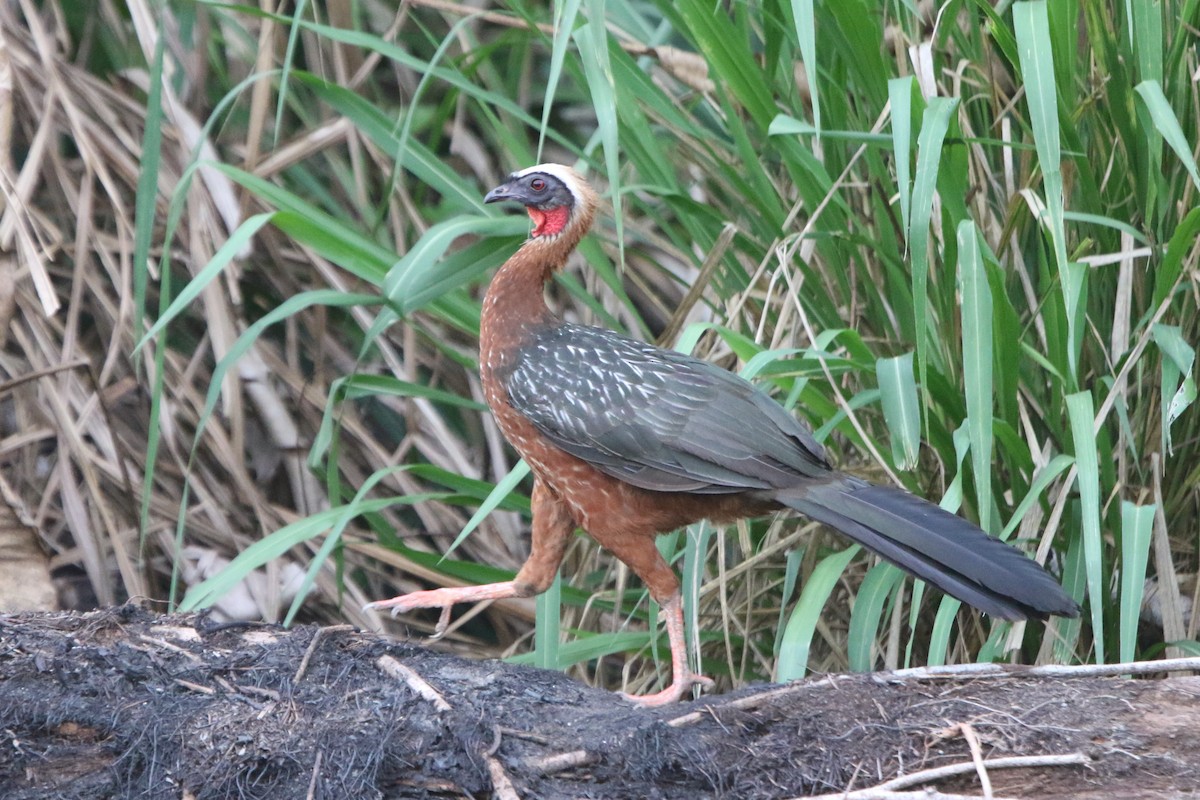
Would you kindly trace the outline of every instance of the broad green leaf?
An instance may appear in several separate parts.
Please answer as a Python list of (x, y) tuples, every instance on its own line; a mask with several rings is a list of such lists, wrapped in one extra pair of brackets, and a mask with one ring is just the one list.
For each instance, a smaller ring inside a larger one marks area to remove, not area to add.
[(581, 0), (558, 0), (554, 4), (554, 34), (552, 42), (550, 63), (543, 101), (543, 109), (538, 144), (538, 159), (541, 163), (546, 132), (549, 128), (549, 120), (571, 37), (581, 4)]
[(1143, 599), (1146, 571), (1150, 548), (1156, 505), (1143, 506), (1124, 501), (1121, 505), (1121, 538), (1122, 558), (1121, 562), (1120, 615), (1120, 637), (1119, 660), (1124, 663), (1133, 661), (1136, 657), (1138, 626)]
[(1184, 411), (1195, 402), (1197, 395), (1197, 386), (1194, 376), (1195, 351), (1184, 339), (1180, 327), (1155, 324), (1152, 330), (1153, 339), (1164, 357), (1161, 363), (1161, 385), (1160, 389), (1161, 407), (1160, 422), (1163, 452), (1173, 454), (1171, 427)]
[(1071, 373), (1068, 378), (1073, 387), (1076, 383), (1076, 371), (1082, 337), (1077, 313), (1082, 293), (1081, 279), (1086, 273), (1071, 274), (1066, 249), (1058, 99), (1053, 60), (1053, 50), (1045, 0), (1028, 0), (1014, 4), (1013, 16), (1023, 82), (1040, 167), (1042, 171), (1046, 220), (1054, 258), (1063, 287), (1068, 335), (1067, 355)]
[(919, 398), (913, 374), (913, 354), (909, 352), (897, 357), (879, 359), (876, 365), (876, 372), (879, 383), (884, 415), (891, 440), (893, 460), (899, 469), (910, 470), (918, 464), (920, 445), (920, 419)]
[(1107, 598), (1103, 590), (1106, 585), (1102, 559), (1103, 549), (1100, 511), (1100, 480), (1095, 438), (1093, 401), (1090, 393), (1085, 391), (1069, 395), (1066, 399), (1077, 468), (1077, 480), (1081, 501), (1084, 566), (1090, 605), (1096, 663), (1105, 664), (1103, 613)]
[(419, 307), (429, 296), (428, 291), (431, 286), (444, 285), (447, 274), (441, 259), (449, 247), (460, 237), (470, 235), (483, 237), (510, 236), (521, 233), (528, 225), (521, 217), (460, 216), (433, 226), (418, 241), (388, 272), (383, 285), (384, 297), (402, 314), (407, 314)]
[(624, 238), (620, 162), (620, 141), (615, 99), (614, 79), (609, 54), (607, 32), (604, 23), (605, 0), (588, 0), (589, 22), (575, 33), (574, 38), (579, 49), (597, 121), (599, 138), (603, 144), (607, 175), (616, 228), (619, 265), (624, 265)]
[[(1155, 80), (1146, 80), (1139, 84), (1135, 89), (1145, 104), (1157, 130), (1176, 154), (1192, 179), (1194, 185), (1200, 190), (1200, 175), (1192, 151), (1193, 145), (1185, 134), (1175, 113), (1163, 92), (1161, 84)], [(1161, 58), (1161, 48), (1159, 54)]]
[(860, 549), (857, 544), (845, 550), (826, 557), (818, 564), (804, 585), (802, 592), (783, 632), (776, 669), (775, 681), (784, 682), (803, 678), (807, 670), (808, 657), (813, 635), (825, 604), (849, 562)]
[(822, 130), (819, 84), (820, 84), (816, 48), (816, 25), (814, 15), (813, 0), (791, 0), (792, 11), (801, 58), (807, 76), (812, 106), (813, 124), (817, 131)]
[(891, 115), (892, 142), (902, 224), (907, 237), (911, 227), (912, 179), (911, 175), (912, 123), (912, 101), (914, 78), (909, 77), (889, 79), (888, 86)]
[(929, 256), (930, 226), (937, 184), (937, 179), (943, 144), (953, 114), (958, 106), (958, 99), (932, 97), (924, 113), (918, 139), (918, 150), (912, 196), (910, 225), (907, 232), (912, 275), (911, 283), (916, 345), (916, 360), (919, 385), (928, 402), (929, 393), (927, 371), (931, 365), (940, 368), (940, 360), (930, 361), (940, 352), (929, 344), (933, 322), (929, 319), (928, 281), (932, 264)]
[(975, 480), (977, 510), (981, 528), (994, 533), (993, 518), (992, 469), (994, 447), (993, 426), (993, 312), (991, 292), (974, 223), (965, 219), (959, 225), (957, 233), (959, 282), (961, 287), (962, 351), (963, 376), (968, 412), (967, 423), (971, 444), (972, 464)]
[(533, 654), (535, 666), (545, 669), (560, 669), (562, 582), (562, 575), (558, 572), (548, 590), (538, 595), (535, 602), (535, 629)]
[(897, 586), (902, 586), (905, 575), (900, 569), (889, 563), (882, 562), (873, 566), (864, 579), (855, 596), (848, 635), (847, 652), (850, 670), (856, 672), (867, 672), (874, 669), (873, 649), (882, 619), (882, 613), (890, 597), (896, 596)]

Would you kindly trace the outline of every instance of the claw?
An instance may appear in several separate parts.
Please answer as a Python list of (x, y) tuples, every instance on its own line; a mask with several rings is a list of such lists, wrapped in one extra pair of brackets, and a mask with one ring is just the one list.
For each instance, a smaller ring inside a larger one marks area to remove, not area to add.
[(385, 600), (370, 602), (363, 607), (363, 611), (379, 611), (387, 609), (393, 618), (400, 614), (423, 608), (441, 608), (441, 614), (431, 639), (438, 639), (445, 635), (450, 622), (452, 606), (458, 603), (476, 602), (508, 598), (520, 595), (512, 582), (470, 587), (446, 588), (415, 592)]
[(445, 634), (450, 621), (452, 606), (443, 606), (438, 622), (435, 627), (434, 632), (430, 637), (430, 641), (441, 639)]
[(677, 677), (669, 687), (657, 693), (646, 695), (634, 695), (622, 692), (620, 697), (643, 708), (652, 708), (672, 704), (680, 700), (695, 686), (700, 686), (706, 689), (711, 689), (714, 685), (714, 681), (706, 676), (696, 674), (688, 671), (681, 677)]

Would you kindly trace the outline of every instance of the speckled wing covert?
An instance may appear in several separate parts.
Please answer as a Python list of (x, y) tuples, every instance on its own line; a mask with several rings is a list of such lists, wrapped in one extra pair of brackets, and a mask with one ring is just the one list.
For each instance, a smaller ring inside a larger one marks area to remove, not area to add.
[(510, 404), (559, 448), (634, 486), (648, 490), (718, 494), (795, 486), (798, 477), (822, 478), (831, 474), (823, 449), (803, 425), (769, 397), (738, 376), (702, 360), (637, 341), (604, 329), (565, 324), (541, 330), (518, 353), (514, 366), (502, 376)]

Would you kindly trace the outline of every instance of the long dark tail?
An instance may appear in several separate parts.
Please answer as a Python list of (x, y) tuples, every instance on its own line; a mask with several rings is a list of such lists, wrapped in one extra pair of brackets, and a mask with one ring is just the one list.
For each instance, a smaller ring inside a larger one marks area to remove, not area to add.
[(973, 524), (901, 489), (875, 485), (847, 476), (838, 476), (835, 480), (778, 491), (776, 498), (784, 505), (831, 526), (896, 565), (983, 612), (1008, 620), (1055, 615), (1074, 617), (1079, 615), (1079, 606), (1043, 568), (1020, 551), (992, 537)]

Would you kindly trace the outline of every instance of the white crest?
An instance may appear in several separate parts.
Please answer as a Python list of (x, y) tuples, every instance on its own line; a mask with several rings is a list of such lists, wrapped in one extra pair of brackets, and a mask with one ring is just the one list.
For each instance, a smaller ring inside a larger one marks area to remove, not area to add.
[(553, 176), (562, 182), (572, 194), (574, 205), (577, 209), (585, 200), (580, 187), (584, 179), (572, 168), (556, 163), (543, 163), (514, 173), (515, 177), (523, 177), (531, 173), (540, 172)]

